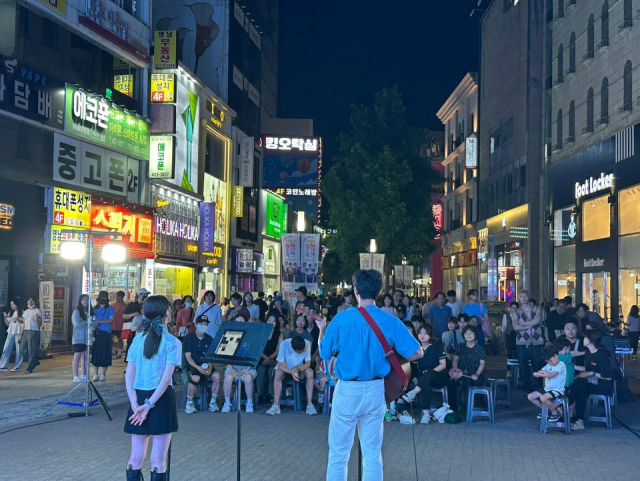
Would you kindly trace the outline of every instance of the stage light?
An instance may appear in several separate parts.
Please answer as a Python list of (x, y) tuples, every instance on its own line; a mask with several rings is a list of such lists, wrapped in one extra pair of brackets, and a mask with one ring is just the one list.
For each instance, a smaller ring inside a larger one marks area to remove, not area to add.
[(121, 243), (107, 243), (102, 246), (102, 257), (103, 261), (116, 264), (123, 263), (126, 259), (126, 246)]
[(86, 247), (85, 242), (73, 241), (63, 241), (60, 246), (60, 256), (67, 260), (80, 260), (84, 259), (86, 251)]

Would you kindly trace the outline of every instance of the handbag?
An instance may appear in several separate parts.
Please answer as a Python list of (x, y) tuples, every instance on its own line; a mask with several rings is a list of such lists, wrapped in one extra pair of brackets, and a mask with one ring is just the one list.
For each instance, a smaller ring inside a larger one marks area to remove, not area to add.
[[(392, 367), (388, 375), (384, 378), (385, 396), (386, 403), (389, 403), (400, 397), (408, 385), (408, 377), (395, 352), (390, 346), (377, 324), (366, 310), (360, 306), (358, 310), (365, 319), (369, 326), (373, 331), (381, 345), (386, 357), (390, 362)], [(409, 363), (406, 363), (406, 367), (410, 368)]]

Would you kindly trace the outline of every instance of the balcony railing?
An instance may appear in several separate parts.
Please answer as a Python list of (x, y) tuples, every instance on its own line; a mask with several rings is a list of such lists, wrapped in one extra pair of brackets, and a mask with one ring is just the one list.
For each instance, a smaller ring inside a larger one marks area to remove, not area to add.
[(598, 51), (604, 50), (605, 49), (609, 47), (609, 40), (608, 38), (604, 38), (597, 44), (596, 49)]
[(609, 124), (609, 118), (608, 116), (604, 116), (596, 120), (596, 126), (599, 127), (603, 127)]

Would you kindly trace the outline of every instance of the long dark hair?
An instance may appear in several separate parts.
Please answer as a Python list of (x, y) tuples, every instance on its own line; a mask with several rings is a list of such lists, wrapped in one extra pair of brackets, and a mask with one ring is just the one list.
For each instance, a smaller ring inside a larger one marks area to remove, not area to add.
[(640, 317), (639, 313), (639, 309), (637, 305), (633, 305), (630, 309), (630, 310), (629, 316), (636, 318)]
[[(142, 313), (145, 318), (152, 321), (160, 317), (161, 323), (170, 307), (170, 301), (164, 296), (158, 295), (154, 296), (150, 296), (143, 302), (142, 309)], [(146, 336), (145, 338), (143, 354), (146, 359), (152, 359), (158, 352), (162, 338), (162, 334), (157, 334), (150, 323), (145, 332)]]
[[(78, 299), (76, 308), (80, 314), (81, 319), (86, 321), (88, 317), (88, 314), (85, 308), (82, 304), (83, 297), (89, 299), (89, 296), (86, 294), (81, 294)], [(88, 305), (90, 308), (89, 304)]]
[[(17, 298), (12, 298), (9, 305), (9, 309), (13, 312), (12, 313), (17, 311), (18, 316), (19, 318), (22, 314), (22, 307), (21, 307), (19, 298), (15, 297)], [(11, 302), (15, 304), (16, 308), (16, 310), (15, 311), (11, 309)]]
[(280, 334), (280, 322), (279, 318), (280, 314), (277, 310), (273, 311), (273, 310), (267, 313), (265, 317), (265, 323), (270, 317), (274, 317), (276, 321), (274, 325), (274, 326), (271, 338), (275, 338), (273, 337), (279, 338)]

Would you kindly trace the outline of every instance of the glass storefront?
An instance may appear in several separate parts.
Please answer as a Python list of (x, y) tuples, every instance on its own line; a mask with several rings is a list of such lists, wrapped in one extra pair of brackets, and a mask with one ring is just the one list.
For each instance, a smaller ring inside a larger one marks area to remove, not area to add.
[(640, 250), (640, 185), (620, 191), (618, 200), (619, 216), (619, 232), (621, 236), (619, 240), (619, 291), (621, 314), (625, 316), (629, 313), (631, 306), (640, 304), (640, 258), (638, 254)]
[(521, 240), (500, 245), (496, 247), (498, 283), (498, 301), (508, 302), (517, 300), (518, 292), (523, 288), (522, 284), (523, 246)]
[(186, 295), (194, 295), (194, 268), (188, 267), (157, 263), (155, 264), (154, 287), (154, 294), (158, 295), (162, 295), (166, 297), (171, 301), (182, 298)]
[(96, 299), (99, 292), (103, 290), (109, 292), (110, 299), (114, 300), (117, 291), (125, 291), (125, 300), (133, 300), (138, 289), (143, 288), (143, 277), (145, 265), (144, 261), (139, 262), (132, 262), (121, 265), (106, 264), (94, 265), (94, 274), (92, 282), (91, 298)]
[(558, 298), (562, 298), (566, 296), (570, 296), (576, 300), (576, 289), (577, 285), (576, 270), (576, 245), (567, 245), (569, 246), (556, 247), (554, 251), (555, 257), (555, 278), (554, 287), (555, 285), (554, 297)]
[(611, 272), (606, 272), (586, 273), (582, 273), (582, 301), (589, 305), (593, 311), (599, 314), (606, 322), (611, 319)]
[(610, 237), (610, 205), (608, 199), (609, 195), (588, 200), (582, 203), (582, 241), (585, 242)]

